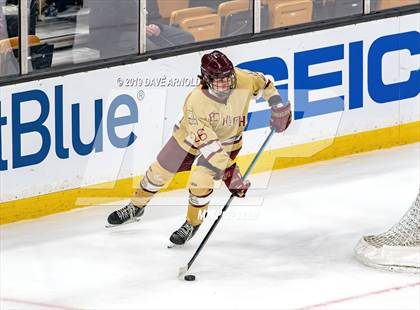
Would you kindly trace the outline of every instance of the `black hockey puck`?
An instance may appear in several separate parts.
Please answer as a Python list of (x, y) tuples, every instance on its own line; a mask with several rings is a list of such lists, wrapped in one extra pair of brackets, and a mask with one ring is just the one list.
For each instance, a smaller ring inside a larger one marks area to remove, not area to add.
[(195, 275), (185, 275), (184, 278), (184, 280), (189, 281), (195, 281), (196, 278)]

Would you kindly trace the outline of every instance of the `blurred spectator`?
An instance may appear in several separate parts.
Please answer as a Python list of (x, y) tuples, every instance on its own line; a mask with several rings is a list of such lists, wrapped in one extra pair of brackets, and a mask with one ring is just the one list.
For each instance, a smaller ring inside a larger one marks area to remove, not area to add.
[[(6, 0), (6, 6), (15, 6), (16, 8), (13, 14), (6, 15), (7, 29), (9, 37), (15, 37), (19, 35), (19, 31), (18, 24), (19, 26), (18, 4), (19, 0)], [(36, 11), (36, 0), (27, 0), (28, 4), (28, 8), (30, 12), (29, 26), (28, 33), (34, 35), (36, 32), (36, 18), (37, 20)]]
[(47, 0), (46, 2), (46, 6), (44, 10), (44, 16), (49, 17), (53, 17), (57, 16), (58, 12), (55, 2), (55, 0)]
[(6, 18), (4, 14), (5, 6), (5, 1), (7, 0), (0, 0), (0, 50), (0, 54), (8, 53), (6, 52), (10, 51), (10, 45), (7, 39), (9, 38), (7, 27)]
[(156, 0), (147, 0), (147, 7), (148, 15), (146, 31), (147, 37), (147, 49), (151, 50), (179, 45), (189, 44), (194, 42), (194, 38), (191, 34), (176, 27), (171, 26), (167, 25), (165, 21), (160, 14)]
[(46, 0), (46, 7), (44, 11), (44, 15), (48, 17), (52, 17), (57, 16), (57, 14), (62, 12), (66, 10), (68, 6), (77, 4), (78, 5), (82, 5), (84, 1), (80, 0)]
[[(139, 0), (85, 0), (84, 5), (90, 9), (89, 18), (89, 41), (88, 46), (99, 51), (101, 58), (109, 58), (138, 53), (139, 22)], [(146, 31), (147, 39), (146, 45), (148, 50), (169, 47), (177, 45), (186, 44), (194, 42), (192, 35), (178, 28), (167, 25), (164, 19), (160, 16), (156, 0), (147, 0), (148, 19), (148, 23)]]
[(6, 12), (6, 0), (0, 0), (0, 78), (8, 75), (17, 74), (18, 72), (18, 65), (17, 60), (14, 56), (12, 52), (12, 48), (10, 44), (7, 24), (5, 12)]

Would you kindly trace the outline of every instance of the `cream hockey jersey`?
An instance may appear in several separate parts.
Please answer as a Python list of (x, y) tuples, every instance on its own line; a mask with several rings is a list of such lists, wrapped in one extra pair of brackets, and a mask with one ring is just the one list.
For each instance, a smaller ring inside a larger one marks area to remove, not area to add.
[(242, 134), (247, 124), (247, 117), (250, 101), (253, 96), (261, 95), (267, 100), (274, 96), (279, 96), (278, 92), (271, 81), (265, 78), (263, 74), (235, 68), (236, 78), (236, 87), (225, 101), (222, 101), (210, 94), (209, 91), (201, 86), (196, 87), (186, 98), (183, 109), (183, 117), (179, 123), (174, 127), (173, 136), (181, 147), (186, 151), (194, 155), (201, 155), (213, 166), (218, 169), (223, 170), (234, 164), (228, 154), (241, 148), (242, 144)]

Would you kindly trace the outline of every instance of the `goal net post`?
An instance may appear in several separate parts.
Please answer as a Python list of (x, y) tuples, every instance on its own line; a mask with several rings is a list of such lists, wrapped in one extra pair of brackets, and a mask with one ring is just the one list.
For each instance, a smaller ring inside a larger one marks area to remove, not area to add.
[(375, 235), (369, 235), (361, 238), (355, 248), (355, 257), (364, 264), (373, 267), (392, 271), (416, 273), (420, 273), (420, 188), (416, 198), (408, 210), (399, 222), (383, 233)]

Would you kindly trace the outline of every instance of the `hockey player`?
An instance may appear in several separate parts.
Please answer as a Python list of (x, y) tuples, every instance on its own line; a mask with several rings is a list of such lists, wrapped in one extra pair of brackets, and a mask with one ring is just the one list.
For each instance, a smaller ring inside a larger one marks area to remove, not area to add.
[(192, 170), (189, 182), (189, 201), (186, 220), (181, 227), (170, 236), (170, 241), (180, 246), (194, 236), (201, 224), (206, 213), (212, 192), (214, 181), (222, 179), (232, 194), (238, 197), (244, 197), (250, 186), (250, 182), (243, 179), (235, 160), (242, 146), (242, 134), (246, 126), (248, 109), (251, 98), (261, 93), (271, 107), (271, 114), (270, 125), (276, 132), (284, 132), (291, 122), (291, 111), (290, 104), (283, 104), (280, 96), (273, 83), (260, 73), (251, 72), (234, 67), (228, 57), (219, 51), (214, 51), (203, 56), (201, 60), (201, 85), (192, 90), (186, 98), (183, 109), (183, 119), (174, 127), (172, 136), (157, 156), (157, 160), (148, 169), (133, 197), (128, 205), (110, 214), (108, 218), (109, 225), (117, 225), (138, 220), (144, 213), (145, 207), (153, 196), (171, 180), (175, 173), (183, 171), (190, 171), (196, 158), (196, 164)]

